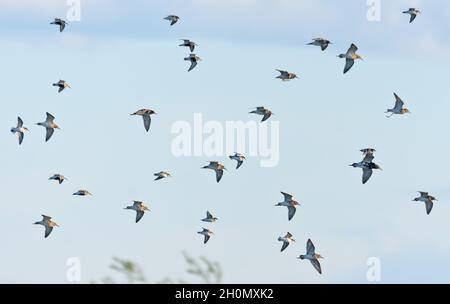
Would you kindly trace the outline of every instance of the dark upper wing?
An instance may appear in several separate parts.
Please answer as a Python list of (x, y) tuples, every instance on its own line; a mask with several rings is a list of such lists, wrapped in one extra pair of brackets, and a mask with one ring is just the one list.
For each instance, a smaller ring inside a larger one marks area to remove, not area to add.
[(173, 25), (178, 21), (176, 17), (175, 19), (174, 16), (171, 20), (170, 26), (171, 25), (172, 26)]
[(189, 45), (190, 51), (193, 52), (195, 48), (195, 44), (191, 42)]
[(61, 19), (60, 26), (60, 32), (62, 32), (65, 28), (65, 21), (64, 23)]
[(148, 133), (151, 123), (151, 117), (149, 115), (145, 115), (143, 116), (144, 126), (145, 128)]
[(280, 251), (282, 252), (283, 251), (288, 247), (289, 243), (290, 242), (287, 242), (283, 241), (283, 244)]
[(18, 120), (17, 127), (19, 128), (23, 126), (23, 122), (21, 118), (19, 117), (18, 116)]
[(270, 119), (271, 113), (270, 112), (266, 112), (263, 117), (262, 120), (262, 122), (266, 121), (269, 117)]
[(243, 161), (242, 160), (238, 160), (237, 163), (236, 169), (237, 169), (242, 165)]
[(206, 244), (210, 238), (210, 236), (208, 235), (204, 235), (204, 244)]
[(188, 72), (195, 68), (197, 64), (197, 62), (198, 61), (195, 60), (191, 61), (191, 65), (189, 69), (188, 68)]
[(296, 208), (291, 206), (289, 206), (288, 209), (288, 220), (291, 220), (295, 214), (296, 212)]
[(347, 54), (351, 54), (355, 53), (358, 49), (356, 45), (352, 43), (352, 44), (348, 50)]
[(343, 72), (344, 74), (348, 72), (352, 67), (354, 64), (354, 60), (352, 59), (347, 58), (346, 60), (345, 69), (344, 67), (344, 72)]
[(22, 142), (24, 137), (24, 133), (22, 132), (18, 132), (19, 144), (19, 146)]
[(216, 174), (216, 180), (218, 183), (221, 179), (223, 175), (223, 170), (215, 170)]
[(431, 200), (427, 200), (425, 203), (427, 215), (430, 214), (431, 211), (433, 207), (433, 202)]
[(281, 194), (284, 196), (284, 200), (287, 201), (291, 201), (293, 197), (293, 196), (289, 194), (282, 191), (281, 190)]
[(208, 211), (206, 213), (206, 217), (208, 218), (212, 218), (213, 217), (211, 213)]
[(311, 263), (318, 272), (320, 274), (322, 274), (320, 262), (316, 259), (314, 259), (310, 260)]
[(374, 157), (372, 153), (368, 152), (365, 156), (363, 160), (363, 162), (369, 163), (373, 161)]
[(49, 236), (53, 229), (53, 227), (45, 226), (45, 238), (47, 238)]
[(363, 169), (362, 183), (365, 184), (370, 178), (373, 172), (373, 170), (371, 169)]
[(54, 132), (54, 129), (52, 128), (46, 128), (46, 142), (51, 138)]
[(312, 255), (315, 254), (315, 247), (310, 239), (308, 239), (306, 249), (306, 251), (308, 255)]
[(321, 45), (321, 50), (323, 51), (327, 49), (325, 48), (327, 48), (329, 44), (326, 42), (322, 42)]
[(46, 122), (49, 122), (50, 123), (54, 121), (55, 117), (51, 114), (47, 112), (46, 113)]
[(401, 110), (404, 104), (404, 103), (400, 97), (395, 93), (394, 92), (395, 99), (396, 97), (396, 102), (394, 108), (394, 109), (399, 110)]
[(142, 217), (143, 217), (144, 213), (143, 211), (136, 211), (136, 223), (139, 222)]
[(410, 23), (412, 23), (415, 19), (417, 15), (413, 13), (412, 15), (411, 13), (410, 19)]

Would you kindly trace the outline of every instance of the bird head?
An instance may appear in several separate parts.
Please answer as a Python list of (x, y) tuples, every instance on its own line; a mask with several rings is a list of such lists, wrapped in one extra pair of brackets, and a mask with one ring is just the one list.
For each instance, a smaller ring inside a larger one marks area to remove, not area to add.
[(419, 198), (415, 198), (411, 201), (419, 201)]
[(304, 259), (304, 255), (301, 255), (297, 258), (303, 260)]
[(356, 168), (358, 164), (359, 163), (354, 163), (349, 165), (349, 166), (355, 167)]
[(344, 58), (347, 56), (344, 54), (340, 54), (336, 56), (340, 58)]

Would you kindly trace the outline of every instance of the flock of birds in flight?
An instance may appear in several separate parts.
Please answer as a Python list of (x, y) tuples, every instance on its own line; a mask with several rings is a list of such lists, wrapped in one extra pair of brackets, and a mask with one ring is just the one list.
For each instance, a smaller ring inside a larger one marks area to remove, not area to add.
[[(366, 148), (361, 150), (364, 156), (363, 160), (349, 166), (362, 169), (362, 184), (367, 183), (375, 169), (382, 170), (379, 165), (373, 162), (375, 149), (371, 148)], [(306, 254), (297, 257), (302, 260), (309, 260), (318, 273), (322, 273), (319, 259), (324, 258), (315, 251), (315, 247), (312, 241), (308, 238), (306, 248)], [(359, 49), (352, 43), (346, 53), (337, 56), (345, 60), (344, 75), (352, 68), (356, 60), (363, 58), (355, 52)], [(293, 199), (291, 194), (281, 192), (285, 200), (274, 205), (288, 208), (288, 221), (293, 218), (300, 203)], [(192, 71), (201, 59), (193, 52), (197, 44), (189, 39), (182, 39), (183, 43), (179, 46), (188, 47), (191, 53), (185, 60), (191, 63), (188, 71)], [(45, 121), (36, 124), (46, 129), (46, 143), (52, 136), (55, 129), (61, 129), (55, 122), (55, 117), (47, 112)], [(133, 201), (133, 205), (127, 206), (123, 209), (136, 211), (135, 223), (140, 222), (145, 212), (150, 210), (142, 201)], [(395, 101), (395, 107), (384, 112), (389, 116), (410, 113), (408, 109), (404, 107), (404, 103), (398, 95), (394, 93)], [(412, 200), (425, 203), (427, 215), (431, 212), (436, 198), (421, 190), (420, 196)], [(216, 161), (212, 161), (207, 165), (201, 168), (215, 171), (217, 184), (221, 180), (226, 166)], [(34, 223), (45, 227), (45, 239), (49, 236), (54, 227), (59, 227), (50, 216), (42, 215), (42, 220)], [(156, 112), (150, 109), (141, 109), (130, 115), (140, 115), (143, 119), (145, 130), (149, 131), (151, 123), (151, 118)], [(11, 133), (18, 134), (19, 146), (23, 141), (25, 132), (28, 131), (20, 117), (18, 117), (17, 126), (11, 129)], [(263, 116), (261, 122), (267, 121), (273, 113), (262, 105), (249, 113)], [(319, 46), (324, 52), (331, 43), (328, 39), (316, 38), (307, 45)], [(285, 236), (277, 239), (282, 243), (281, 252), (295, 241), (292, 234), (287, 232)], [(281, 74), (275, 78), (288, 81), (298, 78), (297, 74), (282, 70), (276, 70)], [(240, 167), (246, 158), (243, 154), (236, 153), (228, 158), (237, 161), (236, 170)], [(205, 245), (215, 233), (206, 227), (197, 233), (204, 236)], [(52, 85), (58, 87), (59, 93), (71, 87), (66, 81), (61, 80)], [(410, 15), (410, 23), (414, 21), (420, 11), (415, 8), (402, 12)], [(58, 25), (61, 33), (65, 29), (67, 21), (57, 18), (51, 24)], [(208, 223), (215, 223), (219, 219), (207, 211), (206, 216), (202, 221)], [(171, 177), (171, 174), (165, 171), (155, 173), (155, 181), (166, 178)], [(175, 15), (169, 15), (163, 19), (170, 21), (170, 26), (176, 24), (181, 18)], [(48, 179), (55, 180), (60, 184), (67, 179), (61, 174), (55, 174)], [(77, 190), (73, 195), (83, 196), (92, 195), (89, 190)]]

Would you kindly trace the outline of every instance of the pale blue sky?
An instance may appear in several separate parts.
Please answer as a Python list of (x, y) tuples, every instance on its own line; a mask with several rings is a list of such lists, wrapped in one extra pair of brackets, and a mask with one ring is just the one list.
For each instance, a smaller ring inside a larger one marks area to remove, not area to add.
[[(449, 283), (450, 269), (446, 263), (450, 248), (444, 237), (450, 232), (447, 152), (450, 148), (445, 133), (450, 126), (447, 81), (450, 4), (444, 1), (382, 1), (381, 22), (367, 22), (365, 1), (291, 1), (239, 0), (122, 1), (82, 0), (81, 22), (72, 22), (62, 34), (48, 22), (67, 13), (65, 1), (2, 0), (0, 4), (1, 72), (0, 148), (3, 152), (0, 160), (3, 201), (0, 208), (2, 239), (0, 282), (66, 282), (66, 258), (81, 257), (83, 283), (108, 275), (111, 256), (131, 259), (141, 264), (150, 280), (184, 277), (183, 249), (194, 256), (204, 255), (223, 264), (225, 282), (288, 283), (366, 283), (366, 258), (377, 256), (382, 262), (382, 283)], [(236, 172), (233, 160), (218, 157), (229, 169), (217, 185), (212, 172), (200, 170), (209, 157), (174, 157), (171, 153), (171, 125), (178, 120), (192, 121), (196, 111), (206, 120), (249, 120), (258, 118), (247, 113), (249, 108), (260, 104), (271, 108), (280, 124), (280, 164), (274, 168), (260, 168), (258, 158), (251, 158)], [(369, 146), (377, 148), (375, 161), (384, 168), (362, 186), (360, 171), (347, 165), (362, 159), (358, 149)], [(295, 259), (304, 252), (307, 238), (311, 238), (324, 258), (320, 277), (308, 262)], [(187, 74), (186, 49), (178, 46), (180, 38), (190, 38), (200, 44), (196, 53), (204, 59), (195, 70)], [(354, 42), (365, 60), (357, 63), (347, 75), (342, 75), (343, 61), (335, 57)], [(196, 232), (205, 224), (200, 220), (208, 208), (221, 220), (210, 226), (216, 234), (205, 247)], [(291, 192), (302, 204), (292, 222), (287, 221), (287, 210), (273, 205), (283, 199), (279, 191)], [(403, 98), (413, 115), (386, 119), (383, 112), (394, 103), (393, 91)], [(46, 110), (54, 115), (61, 128), (48, 143), (44, 143), (45, 130), (33, 124), (44, 119)], [(43, 228), (30, 224), (40, 219), (40, 214), (50, 214), (60, 225), (47, 240), (43, 238)], [(122, 209), (134, 199), (145, 201), (152, 210), (136, 225), (133, 212)], [(410, 202), (419, 190), (429, 191), (439, 199), (429, 217), (423, 204)], [(21, 147), (9, 131), (19, 114), (30, 129)], [(140, 118), (128, 116), (139, 108), (150, 108), (156, 111), (149, 134), (145, 132)], [(304, 45), (317, 36), (325, 36), (335, 43), (325, 51)], [(275, 79), (277, 67), (298, 73), (301, 78), (285, 84)], [(290, 231), (298, 241), (281, 254), (277, 237)], [(415, 5), (424, 12), (412, 25), (401, 11)], [(62, 78), (74, 87), (60, 94), (50, 84)], [(154, 183), (152, 174), (160, 170), (172, 171), (172, 178)], [(46, 180), (57, 171), (70, 179), (61, 185)], [(182, 20), (171, 28), (162, 18), (169, 14), (178, 14)], [(88, 188), (95, 196), (86, 198), (70, 195), (80, 188)]]

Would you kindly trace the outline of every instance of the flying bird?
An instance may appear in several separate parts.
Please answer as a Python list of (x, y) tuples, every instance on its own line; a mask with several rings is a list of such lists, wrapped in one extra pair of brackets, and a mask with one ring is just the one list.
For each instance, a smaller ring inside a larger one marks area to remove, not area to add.
[(51, 24), (58, 25), (60, 30), (61, 33), (64, 30), (67, 23), (65, 20), (59, 18), (55, 18), (53, 22), (49, 23)]
[(308, 45), (320, 46), (322, 51), (326, 50), (326, 48), (330, 45), (328, 44), (332, 44), (329, 40), (322, 38), (313, 38), (313, 42), (309, 43)]
[(141, 109), (129, 115), (137, 115), (142, 116), (144, 124), (144, 126), (147, 132), (148, 132), (151, 124), (151, 115), (156, 114), (156, 112), (150, 109)]
[(410, 112), (408, 108), (404, 108), (404, 103), (400, 97), (395, 93), (394, 94), (396, 100), (394, 108), (390, 109), (387, 109), (385, 113), (391, 113), (390, 115), (386, 115), (386, 117), (390, 118), (392, 115), (397, 114), (402, 115)]
[(60, 184), (65, 180), (67, 179), (62, 175), (60, 174), (55, 174), (48, 179), (50, 180), (57, 180), (59, 183)]
[(417, 16), (417, 15), (421, 13), (421, 11), (415, 8), (409, 8), (409, 10), (402, 12), (405, 14), (409, 14), (410, 16), (410, 23), (412, 23), (415, 19)]
[(171, 177), (171, 174), (165, 171), (161, 171), (157, 173), (154, 173), (154, 176), (158, 176), (155, 179), (155, 181), (158, 180), (169, 177)]
[(58, 87), (58, 93), (61, 93), (64, 89), (68, 88), (72, 88), (71, 87), (65, 80), (60, 80), (56, 83), (51, 84)]
[(427, 215), (429, 215), (433, 207), (433, 201), (437, 201), (438, 200), (434, 197), (428, 194), (428, 192), (423, 192), (419, 191), (420, 195), (420, 197), (414, 199), (413, 201), (420, 201), (425, 203), (425, 204)]
[(17, 126), (11, 128), (11, 132), (14, 134), (18, 134), (19, 145), (21, 145), (22, 142), (24, 137), (24, 133), (29, 130), (25, 127), (23, 127), (23, 122), (21, 118), (19, 117), (18, 116)]
[(230, 159), (238, 161), (237, 162), (237, 164), (236, 169), (237, 169), (241, 166), (243, 162), (246, 158), (243, 154), (239, 153), (236, 152), (234, 155), (229, 156)]
[(300, 205), (297, 201), (293, 200), (293, 196), (287, 193), (283, 192), (280, 193), (284, 196), (284, 201), (276, 204), (275, 206), (283, 206), (288, 208), (288, 220), (290, 221), (293, 217), (294, 216), (296, 211), (296, 207)]
[(282, 252), (283, 251), (288, 247), (288, 245), (296, 241), (295, 240), (292, 234), (288, 232), (287, 233), (284, 237), (279, 237), (278, 240), (279, 241), (283, 242), (283, 244), (280, 251)]
[(280, 79), (283, 81), (283, 82), (291, 80), (296, 78), (300, 78), (295, 74), (287, 71), (275, 69), (281, 74), (275, 78)]
[(352, 44), (348, 50), (346, 54), (341, 54), (337, 56), (340, 58), (345, 58), (346, 60), (345, 68), (344, 69), (344, 74), (348, 72), (352, 67), (354, 64), (355, 60), (360, 59), (360, 60), (364, 59), (359, 55), (355, 53), (358, 49), (356, 45), (354, 44)]
[(321, 266), (319, 260), (324, 258), (319, 254), (315, 253), (315, 248), (311, 240), (309, 239), (308, 239), (306, 247), (306, 255), (300, 255), (298, 258), (302, 260), (305, 259), (309, 260), (314, 267), (318, 272), (320, 274), (322, 274)]
[(273, 115), (272, 111), (262, 106), (257, 106), (256, 109), (248, 113), (252, 114), (256, 114), (264, 116), (263, 117), (261, 121), (262, 122), (266, 121), (269, 118)]
[[(362, 183), (365, 184), (370, 178), (373, 172), (373, 169), (377, 169), (382, 170), (380, 166), (374, 163), (373, 162), (374, 156), (372, 152), (366, 152), (364, 158), (361, 162), (357, 163), (354, 163), (349, 166), (351, 166), (355, 168), (361, 168), (363, 171), (362, 179)], [(361, 150), (362, 151), (366, 149)]]
[(196, 233), (203, 235), (204, 235), (204, 244), (206, 244), (210, 238), (214, 233), (214, 232), (208, 229), (204, 228), (202, 228), (203, 230), (199, 232)]
[(123, 209), (129, 210), (133, 210), (136, 211), (136, 219), (135, 221), (136, 223), (140, 221), (146, 211), (150, 211), (150, 210), (143, 202), (139, 201), (133, 201), (133, 205), (129, 206)]
[(197, 45), (195, 42), (188, 39), (179, 39), (183, 41), (183, 43), (178, 46), (190, 47), (189, 48), (191, 53), (192, 53)]
[(91, 193), (87, 190), (78, 190), (77, 192), (73, 193), (73, 195), (80, 196), (86, 196), (91, 195), (92, 197), (92, 193)]
[(208, 165), (207, 166), (203, 166), (202, 169), (210, 169), (215, 171), (216, 175), (216, 179), (217, 183), (220, 181), (223, 175), (224, 170), (226, 170), (226, 169), (223, 164), (218, 163), (220, 162), (214, 161), (210, 161)]
[(218, 218), (214, 216), (208, 211), (206, 213), (206, 218), (202, 219), (202, 221), (207, 222), (208, 222), (212, 223), (217, 221), (218, 219)]
[(189, 66), (188, 72), (189, 72), (195, 68), (198, 62), (202, 60), (201, 58), (194, 54), (190, 54), (189, 56), (184, 58), (185, 61), (190, 61), (191, 63), (190, 68)]
[(44, 122), (37, 123), (37, 125), (42, 126), (46, 128), (46, 137), (45, 141), (47, 142), (52, 136), (54, 132), (54, 129), (60, 129), (60, 127), (55, 123), (54, 122), (55, 117), (49, 113), (47, 111), (46, 113), (46, 121)]
[(170, 21), (170, 26), (172, 26), (179, 21), (180, 18), (178, 16), (174, 15), (170, 15), (164, 18), (164, 20), (166, 20)]
[(33, 223), (39, 225), (43, 225), (45, 228), (45, 238), (47, 238), (50, 234), (52, 231), (54, 227), (59, 227), (59, 225), (55, 222), (51, 220), (51, 217), (44, 215), (42, 215), (43, 219), (40, 221)]

